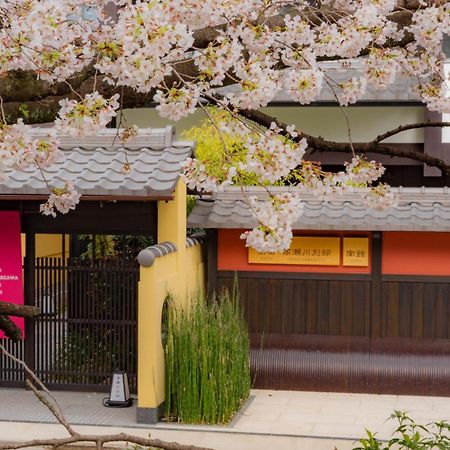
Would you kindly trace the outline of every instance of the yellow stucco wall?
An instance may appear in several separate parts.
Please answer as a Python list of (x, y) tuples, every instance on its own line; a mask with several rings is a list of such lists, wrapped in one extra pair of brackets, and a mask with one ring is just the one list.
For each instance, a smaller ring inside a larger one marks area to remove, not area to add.
[[(63, 255), (63, 234), (36, 234), (35, 239), (35, 254), (36, 258), (46, 257), (49, 258), (61, 258)], [(26, 255), (26, 235), (22, 233), (21, 238), (22, 263), (23, 265), (23, 260)], [(65, 243), (65, 258), (69, 258), (69, 244), (70, 242), (69, 235), (64, 235)], [(46, 279), (42, 279), (39, 281), (41, 287), (45, 287), (49, 285), (49, 281)], [(62, 272), (60, 276), (61, 277), (58, 282), (63, 282), (65, 279), (66, 273)]]
[[(63, 247), (62, 234), (36, 234), (36, 248), (35, 246), (36, 257), (61, 257), (62, 255)], [(22, 256), (25, 257), (25, 234), (21, 234), (21, 238)], [(69, 248), (69, 236), (65, 234), (65, 241), (66, 257), (68, 256)]]
[(163, 306), (168, 294), (181, 305), (186, 306), (195, 293), (204, 290), (205, 282), (205, 262), (203, 256), (202, 245), (196, 245), (186, 249), (186, 188), (183, 182), (179, 180), (175, 193), (174, 201), (158, 201), (158, 243), (171, 242), (176, 245), (177, 251), (161, 257), (156, 258), (151, 267), (141, 267), (138, 297), (138, 408), (157, 408), (165, 399), (165, 374), (164, 353), (161, 338), (161, 323)]

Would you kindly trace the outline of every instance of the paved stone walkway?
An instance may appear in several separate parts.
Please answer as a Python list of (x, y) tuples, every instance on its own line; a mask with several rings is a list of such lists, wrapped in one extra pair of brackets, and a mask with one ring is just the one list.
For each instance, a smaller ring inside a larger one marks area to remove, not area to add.
[[(219, 450), (258, 450), (270, 449), (276, 446), (281, 450), (334, 450), (349, 450), (353, 448), (357, 439), (364, 436), (365, 427), (377, 433), (382, 438), (387, 438), (396, 425), (386, 420), (394, 410), (407, 411), (416, 422), (427, 423), (450, 418), (450, 398), (355, 394), (254, 390), (250, 399), (242, 410), (228, 426), (192, 426), (169, 423), (160, 423), (154, 426), (136, 424), (136, 408), (114, 409), (103, 407), (101, 401), (106, 394), (54, 392), (70, 423), (79, 424), (78, 429), (98, 433), (110, 433), (116, 431), (125, 431), (143, 436), (151, 435), (163, 439), (207, 446)], [(55, 421), (30, 391), (13, 389), (0, 389), (0, 441), (27, 439), (43, 436), (52, 436), (63, 431), (59, 425), (50, 424)]]

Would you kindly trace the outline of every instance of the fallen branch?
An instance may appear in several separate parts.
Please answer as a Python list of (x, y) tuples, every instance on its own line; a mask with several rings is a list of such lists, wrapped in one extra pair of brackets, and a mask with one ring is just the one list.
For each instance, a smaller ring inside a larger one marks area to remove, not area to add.
[(48, 398), (46, 398), (45, 394), (39, 391), (29, 379), (27, 379), (26, 382), (27, 387), (32, 391), (41, 402), (45, 406), (51, 411), (60, 424), (64, 426), (71, 436), (75, 436), (77, 434), (65, 418), (54, 397), (50, 397), (53, 401), (53, 405)]
[[(106, 444), (114, 442), (121, 442), (138, 446), (147, 447), (164, 450), (213, 450), (209, 448), (164, 441), (158, 439), (144, 438), (124, 433), (101, 435), (94, 435), (80, 434), (74, 430), (65, 417), (58, 403), (35, 373), (29, 368), (25, 362), (16, 357), (6, 350), (4, 346), (0, 343), (0, 351), (5, 355), (23, 367), (26, 372), (30, 377), (26, 383), (40, 401), (44, 404), (57, 420), (66, 430), (70, 436), (63, 438), (37, 439), (12, 443), (0, 444), (0, 450), (10, 450), (33, 447), (51, 447), (56, 448), (64, 445), (84, 443), (94, 443), (97, 449), (101, 449)], [(37, 389), (36, 385), (43, 390), (42, 392)]]
[(43, 439), (38, 439), (10, 444), (0, 444), (0, 450), (11, 450), (29, 447), (58, 447), (65, 445), (90, 442), (95, 444), (97, 448), (101, 448), (106, 444), (114, 442), (121, 442), (146, 447), (150, 447), (165, 450), (212, 450), (211, 448), (201, 447), (190, 445), (181, 444), (176, 442), (168, 442), (157, 439), (143, 438), (124, 433), (113, 434), (109, 435), (88, 435), (75, 433), (75, 435), (65, 438)]
[[(34, 387), (28, 386), (36, 393), (36, 385), (52, 400), (53, 403), (50, 407), (46, 398), (47, 402), (43, 402), (48, 408), (59, 422), (64, 426), (65, 426), (70, 435), (72, 432), (69, 424), (69, 430), (66, 426), (64, 422), (65, 421), (63, 413), (56, 399), (46, 387), (36, 374), (32, 371), (24, 361), (16, 357), (6, 350), (6, 348), (0, 343), (0, 349), (3, 354), (22, 367), (29, 377), (27, 380), (27, 384), (30, 383)], [(37, 395), (38, 399), (42, 401), (41, 397)], [(59, 417), (63, 417), (63, 421), (60, 421)]]

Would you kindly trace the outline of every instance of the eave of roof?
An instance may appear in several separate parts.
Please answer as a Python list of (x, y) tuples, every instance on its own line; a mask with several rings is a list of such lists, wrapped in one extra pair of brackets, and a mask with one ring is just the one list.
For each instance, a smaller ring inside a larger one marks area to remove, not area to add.
[[(180, 174), (182, 162), (191, 155), (194, 149), (194, 142), (176, 141), (173, 126), (163, 129), (139, 129), (138, 134), (122, 144), (118, 137), (120, 130), (108, 129), (97, 135), (83, 138), (63, 137), (60, 146), (63, 156), (45, 171), (45, 181), (38, 167), (32, 166), (22, 170), (6, 170), (7, 179), (0, 184), (0, 198), (5, 200), (44, 199), (49, 193), (47, 182), (53, 187), (62, 187), (67, 180), (73, 183), (84, 200), (134, 200), (138, 201), (155, 200), (170, 200), (173, 196), (175, 186)], [(123, 169), (124, 162), (130, 165), (130, 173), (124, 173)], [(47, 129), (38, 129), (35, 135), (46, 135)]]
[[(303, 214), (294, 225), (294, 229), (303, 230), (360, 230), (383, 231), (441, 231), (450, 232), (450, 191), (446, 188), (398, 188), (399, 205), (395, 208), (390, 208), (380, 211), (369, 209), (365, 206), (361, 192), (350, 192), (329, 201), (323, 201), (311, 194), (304, 194), (304, 207)], [(215, 198), (199, 200), (188, 218), (188, 227), (217, 228), (232, 228), (247, 229), (258, 225), (247, 204), (242, 190), (238, 188), (229, 188), (224, 192), (218, 193)], [(245, 188), (245, 196), (254, 196), (262, 198), (267, 196), (266, 191), (256, 188)], [(278, 188), (272, 189), (274, 193), (289, 190), (289, 188)]]

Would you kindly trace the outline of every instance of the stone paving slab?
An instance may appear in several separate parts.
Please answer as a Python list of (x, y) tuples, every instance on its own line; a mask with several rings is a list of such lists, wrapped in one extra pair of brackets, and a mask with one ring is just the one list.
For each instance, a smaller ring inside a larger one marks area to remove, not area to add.
[[(365, 427), (377, 433), (380, 438), (388, 438), (395, 427), (395, 423), (387, 420), (394, 410), (407, 411), (414, 420), (424, 423), (442, 420), (450, 420), (450, 398), (355, 394), (253, 390), (250, 399), (242, 410), (229, 425), (219, 426), (193, 425), (184, 425), (173, 423), (161, 423), (151, 426), (136, 423), (136, 407), (115, 409), (103, 407), (102, 400), (107, 394), (91, 393), (53, 392), (70, 422), (79, 425), (100, 426), (104, 433), (109, 433), (110, 429), (105, 430), (104, 426), (127, 428), (136, 433), (167, 433), (167, 436), (195, 438), (199, 442), (190, 442), (200, 444), (204, 438), (208, 442), (221, 441), (216, 448), (221, 449), (222, 442), (228, 442), (234, 450), (238, 450), (242, 442), (264, 442), (263, 446), (253, 448), (261, 449), (270, 448), (268, 438), (271, 442), (277, 439), (290, 444), (286, 447), (277, 445), (284, 450), (292, 449), (328, 449), (333, 450), (334, 446), (341, 450), (351, 449), (354, 442), (365, 435)], [(32, 393), (23, 389), (0, 389), (0, 440), (6, 440), (6, 436), (1, 432), (2, 428), (20, 430), (19, 422), (36, 422), (43, 423), (55, 422), (43, 405), (36, 399)], [(28, 434), (35, 430), (36, 424), (30, 423), (26, 429)], [(312, 447), (304, 447), (306, 441), (314, 443)], [(254, 447), (242, 447), (249, 450)]]
[[(74, 426), (75, 430), (81, 433), (92, 434), (112, 434), (122, 432), (128, 433), (147, 438), (151, 433), (151, 437), (168, 441), (207, 447), (216, 450), (270, 450), (274, 449), (287, 450), (350, 450), (354, 447), (352, 442), (344, 440), (332, 441), (325, 439), (302, 437), (265, 435), (238, 433), (222, 433), (203, 431), (192, 431), (135, 428), (82, 426)], [(41, 439), (68, 436), (57, 424), (40, 424), (0, 422), (0, 442), (15, 442), (25, 439), (37, 438)]]

